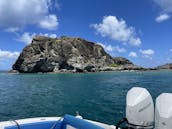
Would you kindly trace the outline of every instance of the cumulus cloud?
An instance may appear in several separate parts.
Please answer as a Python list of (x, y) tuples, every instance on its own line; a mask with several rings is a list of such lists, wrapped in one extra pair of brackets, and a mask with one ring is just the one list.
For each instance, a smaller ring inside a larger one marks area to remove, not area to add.
[(55, 30), (58, 25), (58, 21), (56, 15), (47, 15), (49, 16), (45, 16), (45, 18), (40, 21), (39, 26), (42, 28), (50, 30)]
[(57, 38), (57, 35), (56, 34), (52, 34), (44, 33), (46, 34), (40, 33), (36, 35), (40, 35), (52, 38)]
[(16, 51), (14, 52), (8, 51), (4, 51), (0, 49), (0, 59), (5, 58), (12, 59), (16, 59), (19, 55), (20, 53)]
[(30, 44), (33, 38), (36, 34), (36, 33), (31, 34), (28, 32), (26, 32), (22, 34), (20, 38), (17, 39), (17, 40), (26, 44)]
[(3, 50), (0, 49), (0, 70), (9, 70), (9, 67), (10, 69), (12, 65), (18, 57), (20, 53), (21, 52), (16, 51), (12, 52), (13, 51)]
[(138, 36), (137, 38), (136, 32), (134, 27), (130, 26), (129, 26), (125, 23), (127, 22), (122, 19), (117, 19), (117, 17), (115, 16), (105, 16), (103, 19), (102, 23), (96, 24), (91, 24), (90, 26), (94, 28), (95, 29), (97, 34), (99, 34), (103, 37), (108, 37), (112, 39), (123, 43), (127, 43), (134, 46), (140, 46), (141, 44), (141, 40)]
[(106, 45), (101, 43), (97, 43), (100, 45), (107, 51), (112, 52), (113, 50), (113, 49), (112, 45)]
[(147, 55), (153, 55), (154, 53), (155, 52), (151, 49), (146, 49), (148, 50), (140, 50), (141, 53)]
[(130, 52), (128, 56), (131, 57), (138, 57), (136, 52)]
[(8, 27), (10, 28), (6, 28), (5, 31), (8, 32), (16, 32), (21, 29), (17, 27)]
[(172, 0), (154, 0), (154, 1), (158, 6), (159, 4), (159, 6), (163, 11), (164, 12), (168, 12), (166, 13), (170, 12), (168, 13), (172, 12)]
[(162, 14), (155, 19), (158, 23), (159, 21), (159, 23), (164, 21), (170, 19), (170, 17), (169, 13), (172, 13), (172, 0), (154, 0), (154, 1), (162, 10), (163, 14)]
[(126, 52), (126, 49), (118, 46), (114, 46), (113, 50), (114, 48), (114, 51), (120, 52), (118, 53), (122, 53)]
[(160, 23), (169, 19), (170, 17), (170, 15), (168, 14), (162, 14), (155, 19), (156, 21), (156, 22)]
[[(0, 28), (2, 28), (8, 31), (15, 31), (27, 25), (31, 25), (35, 24), (44, 29), (50, 29), (48, 30), (56, 29), (58, 26), (58, 21), (56, 15), (50, 13), (49, 9), (51, 4), (51, 0), (10, 0), (1, 0), (0, 3)], [(46, 26), (43, 26), (44, 25)]]
[(126, 49), (118, 46), (113, 46), (109, 44), (110, 45), (101, 44), (103, 43), (97, 43), (100, 45), (107, 51), (110, 52), (114, 52), (112, 51), (116, 52), (114, 51), (121, 53), (127, 52), (126, 51)]
[(57, 35), (55, 34), (49, 34), (49, 37), (53, 38), (57, 38)]
[(155, 53), (154, 50), (150, 49), (146, 49), (148, 50), (140, 50), (140, 52), (144, 58), (152, 59), (152, 57), (154, 54)]
[(58, 36), (56, 34), (52, 34), (44, 33), (46, 34), (39, 33), (39, 34), (26, 32), (24, 33), (16, 40), (19, 41), (28, 45), (29, 44), (30, 44), (34, 36), (35, 37), (36, 35), (40, 35), (52, 38), (56, 38)]

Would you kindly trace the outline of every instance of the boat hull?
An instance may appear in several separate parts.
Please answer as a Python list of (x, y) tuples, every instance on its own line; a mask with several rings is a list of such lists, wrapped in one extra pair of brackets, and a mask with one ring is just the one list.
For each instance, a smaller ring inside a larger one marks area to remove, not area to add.
[[(16, 120), (17, 123), (22, 126), (22, 125), (26, 125), (30, 127), (27, 129), (38, 129), (38, 126), (41, 129), (50, 129), (56, 122), (62, 120), (60, 119), (64, 119), (61, 117), (41, 117), (37, 118), (32, 118), (24, 119)], [(16, 123), (13, 121), (3, 121), (5, 122), (0, 122), (0, 129), (17, 129)], [(99, 126), (105, 129), (115, 129), (115, 126), (111, 125), (109, 125), (102, 123), (94, 121), (83, 119), (89, 122)]]

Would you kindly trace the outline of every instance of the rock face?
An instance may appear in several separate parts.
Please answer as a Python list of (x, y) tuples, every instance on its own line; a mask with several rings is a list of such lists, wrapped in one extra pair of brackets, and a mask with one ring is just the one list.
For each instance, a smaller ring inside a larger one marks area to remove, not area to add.
[(22, 52), (13, 66), (13, 70), (16, 70), (20, 72), (32, 73), (35, 72), (59, 72), (61, 71), (66, 72), (64, 71), (73, 72), (88, 72), (99, 71), (103, 69), (108, 67), (112, 70), (115, 68), (111, 66), (115, 64), (124, 66), (127, 65), (125, 64), (130, 65), (130, 69), (132, 69), (132, 67), (136, 67), (128, 60), (124, 58), (119, 57), (114, 59), (108, 54), (107, 54), (101, 46), (92, 42), (90, 42), (80, 38), (63, 37), (59, 38), (49, 38), (42, 36), (35, 36), (37, 37), (33, 38), (32, 43), (24, 48)]
[(156, 69), (172, 69), (172, 63), (167, 63), (167, 64), (156, 67)]
[(133, 63), (127, 59), (122, 57), (115, 57), (114, 59), (114, 63), (118, 65), (124, 65), (128, 64), (133, 65)]

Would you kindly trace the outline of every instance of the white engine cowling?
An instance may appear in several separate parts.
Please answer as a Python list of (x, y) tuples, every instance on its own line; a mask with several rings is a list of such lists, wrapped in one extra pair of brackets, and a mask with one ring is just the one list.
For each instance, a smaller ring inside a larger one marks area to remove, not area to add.
[(144, 88), (136, 87), (134, 87), (128, 91), (126, 99), (126, 117), (128, 121), (128, 126), (134, 128), (151, 129), (153, 128), (154, 118), (154, 106), (152, 98), (149, 92)]
[(172, 129), (172, 94), (170, 93), (164, 93), (159, 96), (158, 97), (156, 100), (155, 113), (155, 129)]

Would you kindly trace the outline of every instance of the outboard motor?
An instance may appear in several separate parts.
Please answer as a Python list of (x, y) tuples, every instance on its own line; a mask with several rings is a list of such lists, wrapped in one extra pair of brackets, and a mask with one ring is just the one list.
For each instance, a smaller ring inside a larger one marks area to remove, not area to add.
[(136, 129), (151, 129), (153, 128), (154, 120), (154, 106), (152, 98), (149, 92), (144, 88), (136, 87), (134, 87), (128, 91), (126, 101), (126, 117), (128, 121), (128, 127), (130, 127)]
[(158, 97), (156, 100), (155, 111), (155, 129), (172, 129), (172, 94), (170, 93), (164, 93), (159, 96)]
[(134, 87), (128, 91), (126, 99), (126, 118), (125, 118), (116, 125), (117, 127), (115, 128), (118, 128), (121, 123), (125, 121), (126, 121), (126, 125), (127, 127), (123, 129), (153, 129), (154, 119), (154, 106), (152, 98), (149, 92), (144, 88), (136, 87)]

